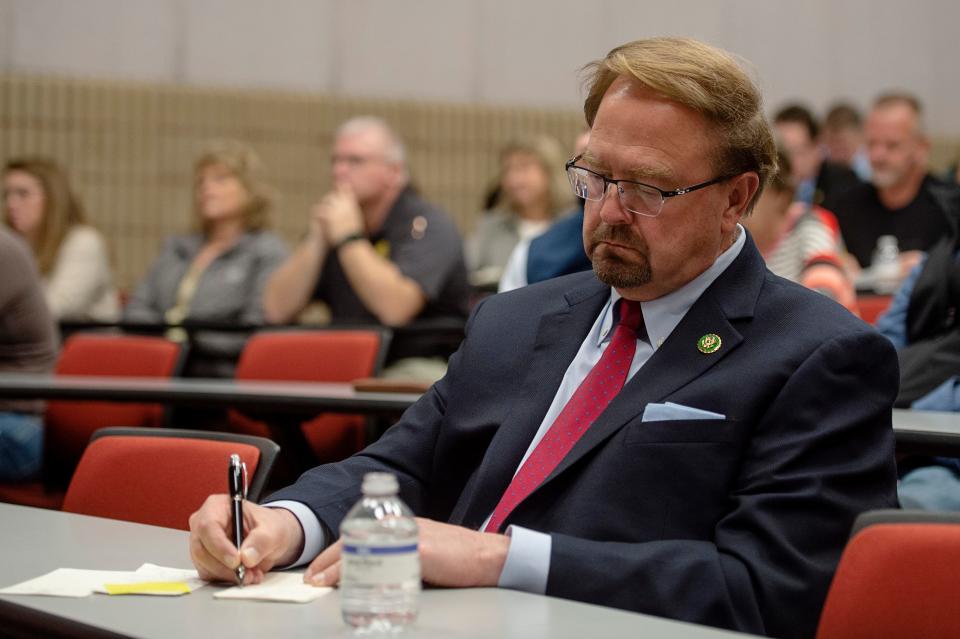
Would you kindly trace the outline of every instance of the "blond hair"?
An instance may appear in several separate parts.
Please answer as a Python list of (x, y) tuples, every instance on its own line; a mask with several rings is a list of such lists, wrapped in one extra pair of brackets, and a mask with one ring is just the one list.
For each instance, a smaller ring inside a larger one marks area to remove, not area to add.
[[(56, 162), (49, 158), (37, 157), (25, 157), (8, 160), (4, 168), (4, 176), (14, 172), (23, 172), (35, 178), (40, 184), (44, 199), (43, 212), (32, 247), (40, 272), (47, 276), (53, 269), (61, 246), (66, 236), (74, 225), (86, 224), (86, 217), (81, 204), (72, 191), (66, 174)], [(5, 222), (10, 225), (9, 217), (5, 215)]]
[[(252, 148), (236, 140), (225, 139), (211, 142), (195, 161), (194, 168), (194, 179), (198, 180), (203, 169), (212, 166), (219, 166), (224, 168), (243, 185), (248, 195), (248, 200), (243, 212), (244, 227), (248, 231), (259, 231), (269, 226), (269, 214), (272, 203), (272, 190), (264, 180), (264, 166), (259, 157)], [(194, 196), (194, 211), (196, 223), (200, 230), (206, 233), (208, 224), (203, 218), (198, 199)]]
[(516, 153), (525, 153), (531, 155), (537, 160), (548, 179), (548, 204), (551, 214), (555, 216), (565, 211), (573, 202), (573, 195), (566, 174), (564, 166), (567, 156), (561, 144), (552, 137), (545, 135), (532, 135), (514, 139), (504, 146), (500, 153), (501, 163), (510, 155)]
[(701, 114), (715, 129), (719, 137), (712, 161), (718, 174), (727, 175), (756, 172), (761, 183), (748, 207), (750, 211), (770, 177), (776, 170), (776, 149), (769, 125), (763, 115), (760, 91), (729, 53), (693, 39), (664, 37), (639, 40), (622, 45), (610, 51), (605, 58), (587, 65), (589, 92), (584, 104), (584, 114), (591, 127), (604, 94), (618, 76), (631, 77), (652, 90)]

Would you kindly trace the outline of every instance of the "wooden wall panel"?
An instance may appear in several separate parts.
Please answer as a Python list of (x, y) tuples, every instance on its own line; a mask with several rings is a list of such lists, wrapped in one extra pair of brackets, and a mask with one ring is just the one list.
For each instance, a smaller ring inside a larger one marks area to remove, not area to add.
[(42, 76), (0, 74), (0, 163), (19, 155), (47, 155), (63, 163), (93, 222), (108, 236), (120, 284), (129, 290), (143, 274), (167, 235), (190, 228), (192, 165), (198, 153), (211, 139), (229, 137), (249, 142), (263, 158), (275, 193), (274, 226), (292, 245), (303, 234), (310, 205), (329, 188), (329, 153), (336, 127), (349, 116), (374, 113), (388, 120), (407, 143), (411, 174), (421, 192), (447, 210), (465, 233), (471, 229), (488, 187), (496, 178), (499, 148), (517, 133), (545, 132), (570, 145), (583, 120), (579, 113), (274, 92), (230, 90)]

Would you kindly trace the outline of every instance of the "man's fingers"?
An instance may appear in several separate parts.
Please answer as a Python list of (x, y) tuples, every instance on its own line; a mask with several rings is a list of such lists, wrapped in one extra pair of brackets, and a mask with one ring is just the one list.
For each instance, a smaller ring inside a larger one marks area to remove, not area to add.
[(196, 535), (208, 554), (231, 571), (239, 565), (240, 558), (238, 550), (228, 538), (222, 525), (212, 520), (208, 520), (199, 524)]
[(232, 570), (225, 566), (222, 562), (211, 556), (201, 542), (199, 538), (192, 536), (190, 542), (190, 549), (191, 559), (198, 571), (199, 577), (207, 581), (231, 581), (235, 578)]
[[(305, 573), (304, 578), (305, 583), (327, 586), (335, 584), (339, 581), (339, 563), (342, 543), (338, 541), (321, 552), (311, 563)], [(336, 564), (336, 579), (331, 581), (333, 573), (325, 574)]]
[(342, 563), (339, 560), (321, 570), (311, 573), (309, 571), (305, 574), (304, 579), (305, 583), (315, 586), (333, 587), (339, 584), (341, 572), (341, 567)]
[[(195, 554), (201, 558), (208, 556), (214, 561), (220, 563), (228, 570), (233, 570), (239, 563), (239, 552), (228, 538), (226, 532), (230, 523), (229, 498), (225, 495), (211, 495), (204, 503), (200, 510), (191, 515), (189, 522), (191, 535), (191, 549), (195, 541), (202, 545), (203, 553), (198, 547)], [(220, 575), (220, 570), (212, 570), (211, 566), (205, 567)]]

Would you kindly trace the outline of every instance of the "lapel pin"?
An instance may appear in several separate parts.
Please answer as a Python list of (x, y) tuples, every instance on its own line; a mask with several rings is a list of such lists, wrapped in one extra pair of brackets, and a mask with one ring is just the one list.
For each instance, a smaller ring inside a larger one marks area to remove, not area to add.
[(718, 335), (711, 333), (702, 336), (697, 343), (697, 347), (700, 352), (706, 354), (711, 354), (719, 350), (722, 343), (721, 339)]

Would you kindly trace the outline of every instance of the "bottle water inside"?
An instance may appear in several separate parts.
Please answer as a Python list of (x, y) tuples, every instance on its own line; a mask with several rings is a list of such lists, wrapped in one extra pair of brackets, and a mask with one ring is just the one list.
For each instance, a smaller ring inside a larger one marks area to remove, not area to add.
[(877, 245), (872, 258), (871, 269), (875, 292), (882, 294), (889, 294), (894, 292), (900, 283), (900, 267), (898, 243), (897, 238), (891, 235), (885, 235), (878, 238)]
[(340, 534), (343, 545), (340, 590), (342, 616), (346, 624), (363, 634), (369, 633), (400, 632), (416, 620), (421, 585), (417, 525), (412, 512), (398, 497), (398, 481), (391, 473), (367, 473), (362, 484), (363, 497), (349, 512), (341, 524)]

